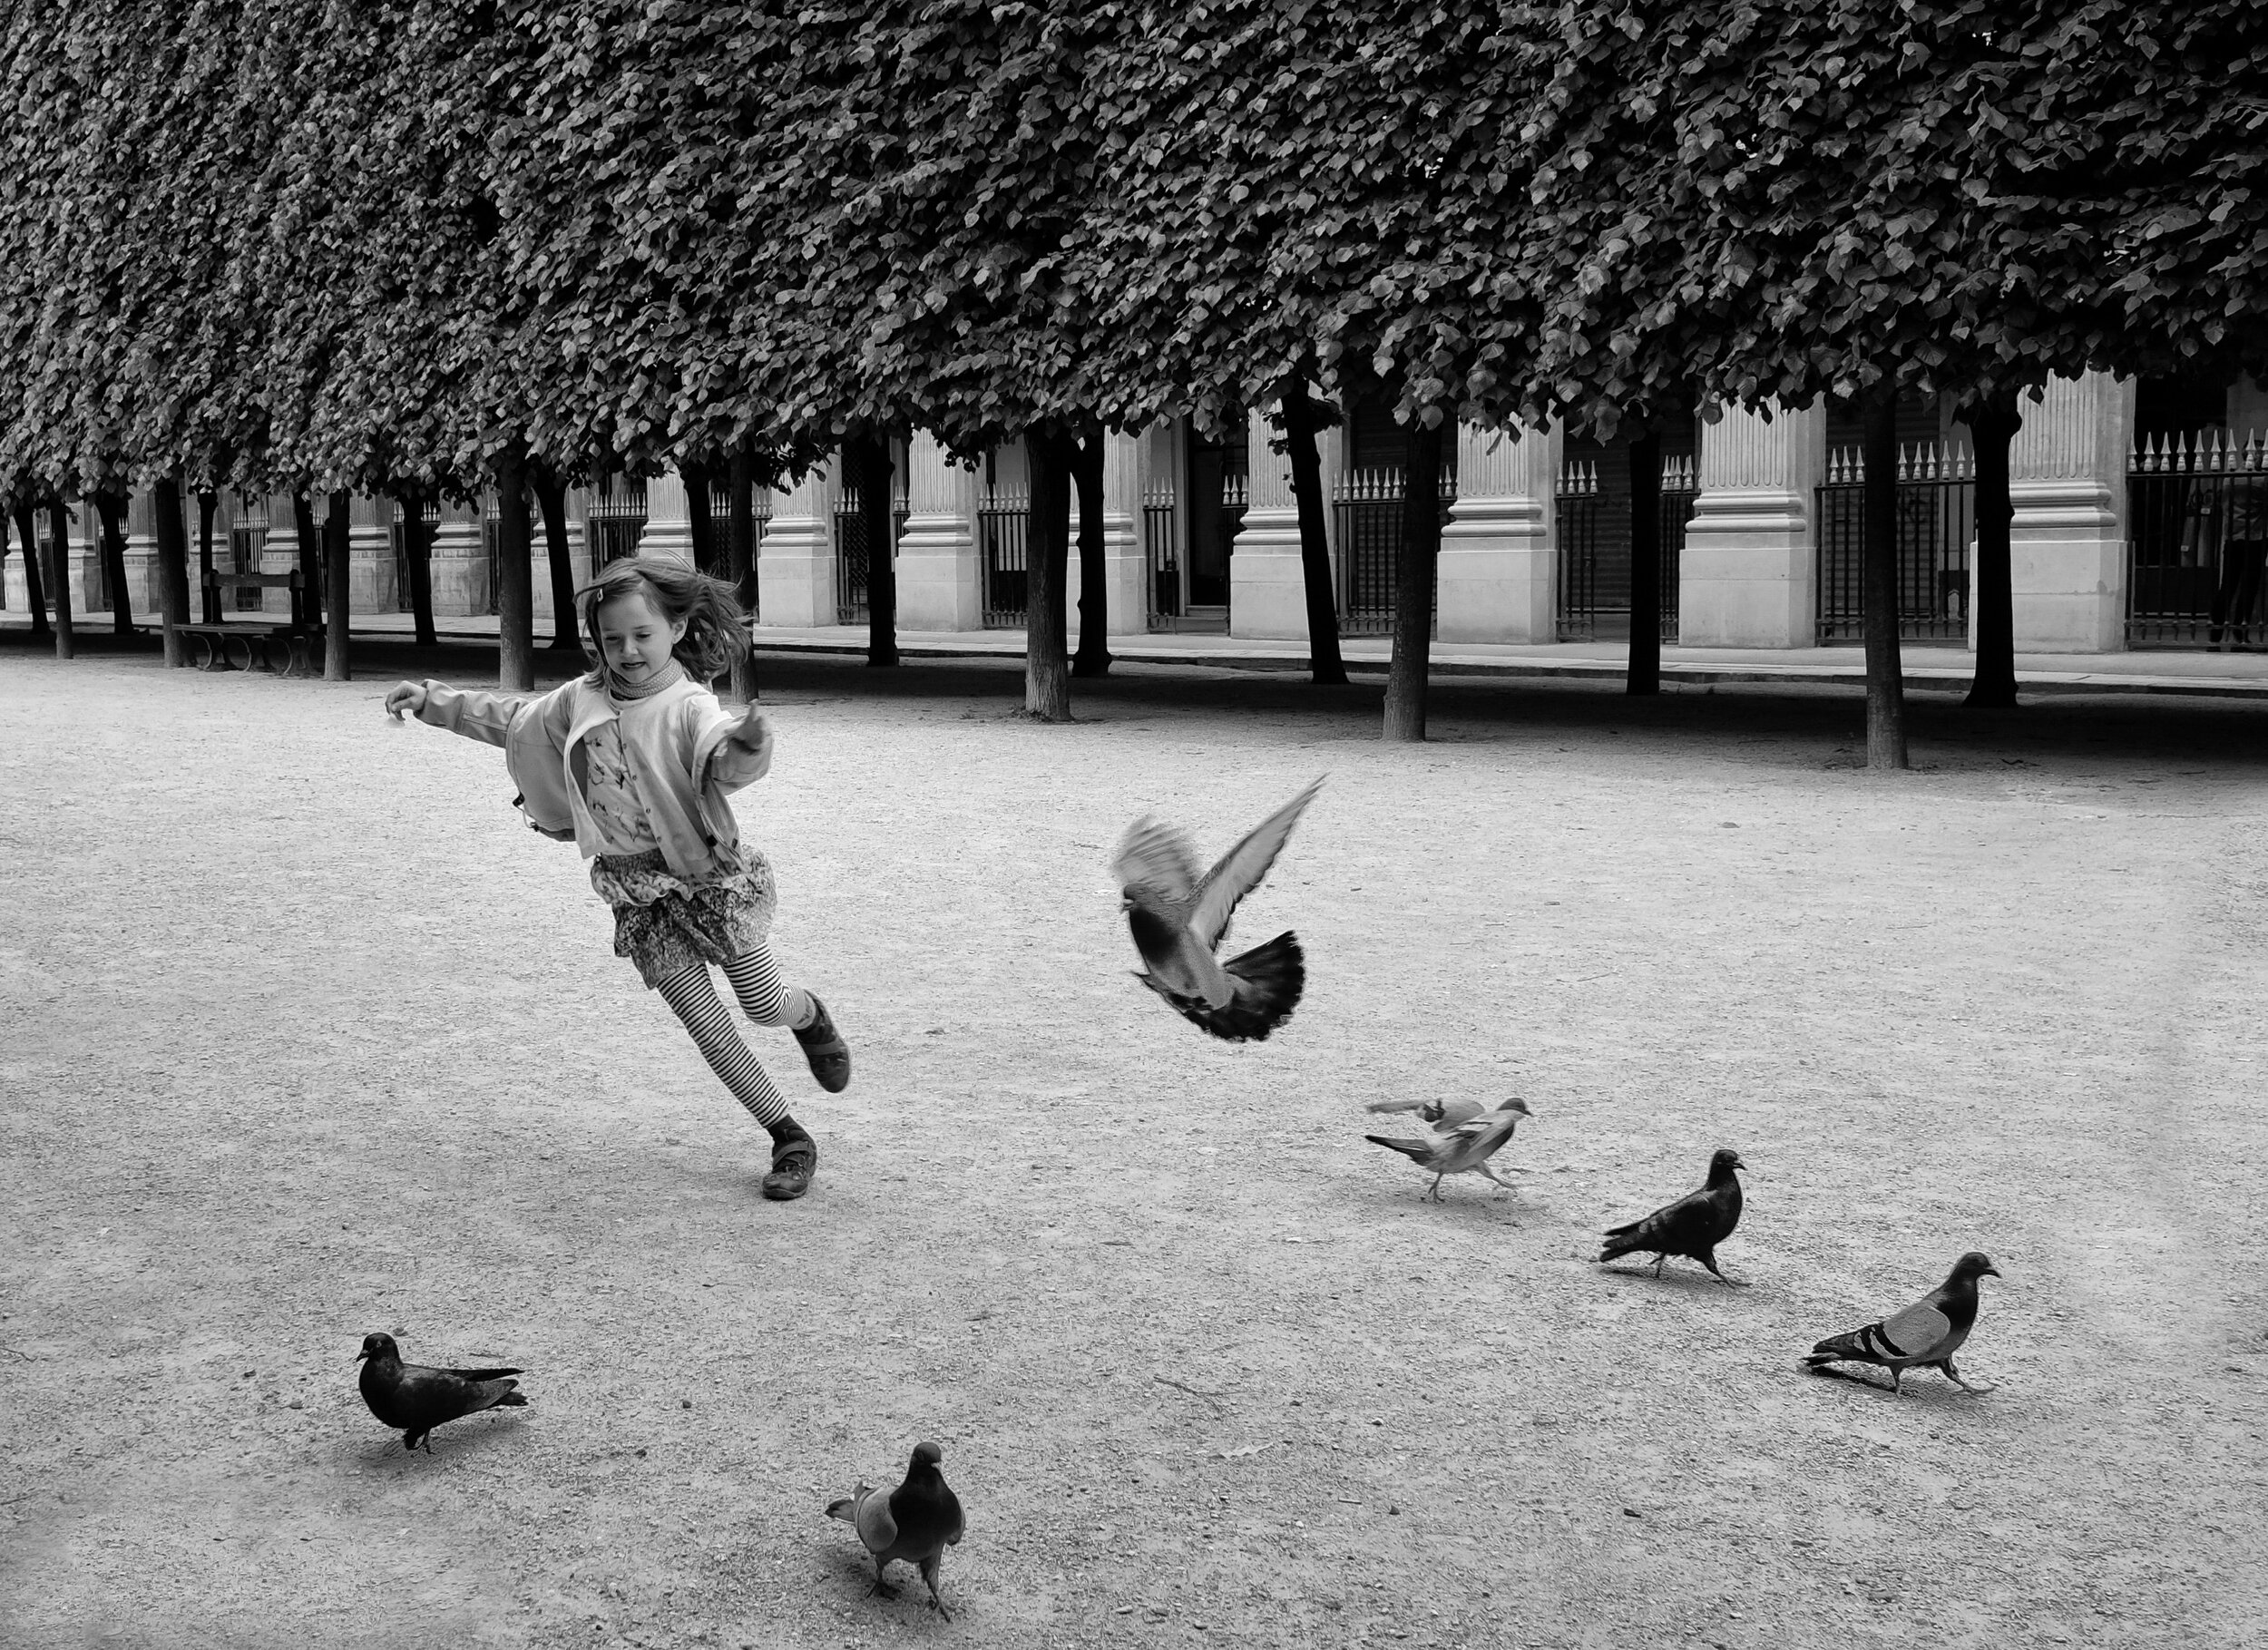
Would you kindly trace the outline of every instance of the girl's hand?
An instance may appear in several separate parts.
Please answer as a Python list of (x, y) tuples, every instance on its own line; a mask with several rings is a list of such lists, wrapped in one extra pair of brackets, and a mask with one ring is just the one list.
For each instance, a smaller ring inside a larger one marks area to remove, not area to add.
[(727, 736), (734, 743), (752, 752), (767, 757), (774, 740), (768, 723), (756, 704), (751, 702), (743, 717)]
[(420, 684), (404, 681), (389, 690), (383, 708), (396, 722), (402, 721), (405, 710), (414, 715), (422, 712), (427, 699), (427, 690)]

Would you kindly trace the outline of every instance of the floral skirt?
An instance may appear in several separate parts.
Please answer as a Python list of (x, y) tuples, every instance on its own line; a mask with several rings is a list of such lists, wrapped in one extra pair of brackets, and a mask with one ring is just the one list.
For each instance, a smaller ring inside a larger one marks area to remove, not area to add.
[(612, 908), (616, 921), (615, 953), (635, 962), (649, 990), (689, 968), (709, 964), (720, 965), (765, 943), (777, 903), (772, 870), (761, 854), (743, 848), (719, 848), (715, 874), (701, 882), (689, 882), (671, 871), (659, 849), (631, 855), (600, 855), (591, 863), (591, 886)]

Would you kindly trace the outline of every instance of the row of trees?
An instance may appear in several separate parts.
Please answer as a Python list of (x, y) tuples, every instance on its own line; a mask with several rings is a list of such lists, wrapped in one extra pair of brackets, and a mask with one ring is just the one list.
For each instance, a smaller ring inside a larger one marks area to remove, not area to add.
[[(2162, 371), (2209, 348), (2251, 371), (2268, 366), (2268, 207), (2254, 184), (2268, 147), (2268, 20), (2244, 0), (1735, 0), (1583, 5), (1250, 0), (1075, 7), (951, 0), (671, 5), (642, 0), (122, 0), (100, 7), (28, 0), (0, 18), (0, 358), (17, 391), (0, 405), (0, 479), (15, 517), (153, 487), (169, 620), (186, 618), (184, 501), (227, 484), (287, 493), (502, 494), (502, 677), (530, 680), (529, 503), (599, 472), (678, 465), (704, 510), (709, 475), (733, 483), (728, 522), (696, 525), (734, 577), (748, 576), (749, 493), (839, 449), (870, 505), (886, 510), (888, 436), (918, 426), (964, 455), (1020, 438), (1032, 459), (1029, 707), (1044, 718), (1069, 716), (1063, 592), (1076, 495), (1099, 492), (1099, 434), (1185, 414), (1207, 429), (1275, 405), (1302, 501), (1317, 675), (1338, 674), (1314, 456), (1315, 400), (1386, 393), (1407, 427), (1407, 496), (1430, 500), (1455, 421), (1630, 434), (1637, 525), (1649, 532), (1659, 426), (1701, 410), (1856, 396), (1868, 409), (1870, 759), (1903, 765), (1890, 519), (1896, 395), (1956, 396), (1979, 447), (1980, 703), (2011, 702), (2005, 457), (2028, 392), (2056, 373)], [(1386, 734), (1422, 738), (1438, 516), (1406, 510)], [(892, 661), (887, 556), (876, 554), (875, 662)], [(1630, 688), (1653, 690), (1657, 642), (1634, 625)]]

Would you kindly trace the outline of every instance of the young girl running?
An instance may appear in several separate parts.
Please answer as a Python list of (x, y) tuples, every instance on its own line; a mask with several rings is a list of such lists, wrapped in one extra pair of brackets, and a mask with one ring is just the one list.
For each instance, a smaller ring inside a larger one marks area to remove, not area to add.
[(773, 736), (756, 706), (736, 718), (703, 685), (748, 648), (744, 616), (728, 585), (670, 561), (615, 561), (577, 596), (577, 609), (599, 659), (592, 671), (546, 695), (458, 690), (436, 681), (402, 682), (387, 693), (385, 708), (502, 747), (532, 828), (578, 845), (591, 864), (591, 884), (614, 910), (616, 954), (630, 958), (685, 1024), (713, 1070), (773, 1137), (773, 1156), (762, 1195), (777, 1201), (803, 1196), (816, 1169), (817, 1148), (731, 1021), (709, 973), (720, 966), (750, 1020), (794, 1031), (821, 1087), (840, 1093), (850, 1080), (850, 1051), (816, 995), (781, 983), (766, 939), (777, 901), (770, 865), (760, 853), (740, 845), (728, 794), (765, 776), (771, 763)]

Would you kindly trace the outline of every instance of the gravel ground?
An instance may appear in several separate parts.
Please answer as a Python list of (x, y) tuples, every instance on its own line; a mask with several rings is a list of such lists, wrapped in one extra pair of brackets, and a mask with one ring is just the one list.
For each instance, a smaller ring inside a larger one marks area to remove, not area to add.
[[(147, 654), (51, 659), (0, 648), (5, 1199), (0, 1201), (0, 1639), (12, 1645), (2237, 1645), (2268, 1616), (2258, 1518), (2268, 1353), (2259, 1270), (2228, 1236), (2262, 1229), (2265, 716), (2209, 702), (2076, 699), (1982, 720), (1917, 700), (1916, 773), (1882, 779), (1854, 767), (1855, 697), (1764, 688), (1629, 702), (1599, 687), (1442, 688), (1434, 744), (1378, 744), (1375, 694), (1232, 673), (1131, 671), (1081, 688), (1075, 727), (1022, 721), (1015, 673), (990, 664), (875, 673), (823, 659), (767, 666), (780, 761), (738, 812), (779, 873), (783, 965), (826, 995), (857, 1055), (849, 1093), (819, 1094), (784, 1033), (755, 1033), (826, 1153), (807, 1201), (759, 1201), (764, 1142), (624, 962), (572, 852), (518, 825), (497, 752), (379, 715), (395, 676), (481, 669), (373, 648), (347, 685), (161, 671)], [(1306, 1001), (1266, 1045), (1213, 1044), (1139, 988), (1102, 858), (1120, 826), (1157, 807), (1217, 848), (1321, 772), (1331, 780), (1238, 931), (1247, 942), (1294, 926), (1312, 960)], [(1902, 1398), (1798, 1371), (1811, 1342), (1905, 1303), (1974, 1246), (2000, 1264), (1962, 1367), (1987, 1398), (1918, 1375)], [(970, 1523), (943, 1575), (955, 1621), (880, 1596), (828, 1497), (896, 1474), (919, 1438), (938, 1439)], [(1464, 1176), (1433, 1206), (1411, 1165), (1363, 1141), (1373, 1098), (1519, 1093), (1537, 1113), (1502, 1160), (1527, 1171), (1517, 1196)], [(530, 1408), (451, 1424), (414, 1459), (359, 1404), (350, 1359), (366, 1330), (395, 1331), (411, 1359), (524, 1364)], [(1690, 1186), (1718, 1144), (1754, 1166), (1730, 1290), (1676, 1264), (1662, 1282), (1591, 1264), (1598, 1230)]]

